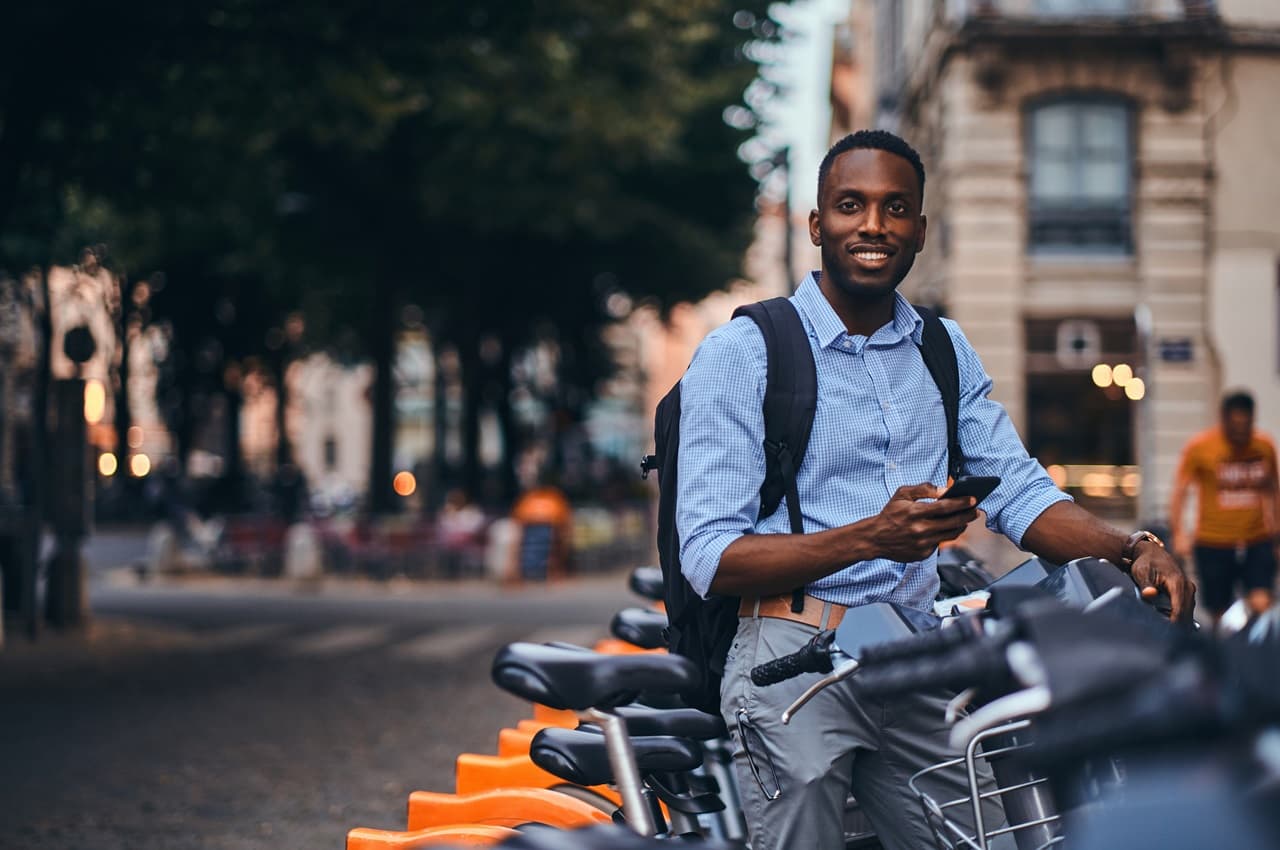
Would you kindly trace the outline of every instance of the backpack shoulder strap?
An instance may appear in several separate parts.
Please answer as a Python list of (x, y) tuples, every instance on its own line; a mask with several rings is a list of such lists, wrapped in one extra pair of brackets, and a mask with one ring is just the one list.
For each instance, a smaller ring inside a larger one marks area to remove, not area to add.
[[(760, 519), (772, 515), (786, 495), (791, 533), (804, 534), (796, 476), (806, 451), (816, 410), (817, 392), (816, 369), (806, 330), (794, 305), (787, 297), (778, 297), (738, 307), (733, 317), (748, 316), (758, 325), (765, 340), (767, 363), (767, 377), (763, 408), (765, 431), (766, 474), (761, 489)], [(803, 587), (793, 593), (792, 609), (798, 612), (803, 608)]]
[(946, 419), (948, 442), (948, 473), (951, 478), (958, 478), (963, 472), (965, 460), (959, 441), (958, 430), (959, 400), (959, 370), (953, 342), (945, 326), (935, 311), (929, 308), (913, 305), (923, 321), (923, 330), (921, 348), (922, 357), (941, 394)]
[(738, 307), (733, 316), (747, 316), (757, 323), (765, 340), (767, 363), (767, 378), (763, 409), (765, 427), (766, 477), (761, 489), (760, 518), (770, 516), (778, 507), (784, 495), (788, 496), (788, 505), (793, 533), (803, 533), (802, 527), (798, 527), (799, 513), (798, 497), (790, 498), (795, 487), (795, 474), (806, 452), (816, 408), (816, 370), (806, 330), (793, 304), (784, 296)]

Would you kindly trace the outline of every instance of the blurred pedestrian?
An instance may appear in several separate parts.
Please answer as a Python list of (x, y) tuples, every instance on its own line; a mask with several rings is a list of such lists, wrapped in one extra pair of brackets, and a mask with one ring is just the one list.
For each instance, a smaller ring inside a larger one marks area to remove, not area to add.
[[(1234, 601), (1237, 585), (1242, 586), (1252, 616), (1270, 608), (1277, 567), (1276, 549), (1280, 501), (1275, 444), (1270, 437), (1255, 430), (1255, 401), (1247, 391), (1231, 391), (1221, 400), (1219, 424), (1193, 437), (1184, 447), (1170, 502), (1170, 523), (1175, 552), (1186, 560), (1194, 555), (1201, 600), (1216, 624)], [(1187, 491), (1194, 486), (1198, 494), (1198, 516), (1193, 533), (1188, 533), (1182, 517)]]
[(480, 507), (469, 500), (465, 491), (459, 488), (454, 488), (448, 491), (437, 521), (438, 538), (443, 558), (444, 573), (451, 579), (478, 570), (482, 563), (488, 518)]

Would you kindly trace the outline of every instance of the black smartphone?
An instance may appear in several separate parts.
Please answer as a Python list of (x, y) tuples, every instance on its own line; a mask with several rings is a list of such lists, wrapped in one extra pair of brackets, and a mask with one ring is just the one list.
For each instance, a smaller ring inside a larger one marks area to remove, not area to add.
[(946, 490), (938, 499), (973, 497), (978, 504), (984, 499), (1000, 484), (1001, 480), (998, 476), (961, 476), (954, 481), (951, 487)]

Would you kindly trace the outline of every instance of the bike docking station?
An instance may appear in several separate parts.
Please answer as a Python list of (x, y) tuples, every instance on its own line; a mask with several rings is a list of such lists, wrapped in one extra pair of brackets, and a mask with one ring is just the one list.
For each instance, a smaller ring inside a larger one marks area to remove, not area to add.
[[(693, 673), (685, 660), (667, 656), (663, 634), (667, 622), (660, 603), (647, 595), (662, 592), (661, 573), (654, 568), (639, 568), (632, 573), (630, 586), (654, 605), (621, 609), (611, 624), (612, 636), (598, 641), (592, 649), (566, 645), (513, 644), (500, 652), (494, 663), (494, 679), (508, 691), (531, 699), (533, 716), (498, 732), (497, 754), (461, 753), (455, 763), (455, 792), (413, 791), (409, 796), (406, 830), (359, 828), (348, 831), (346, 850), (408, 850), (420, 847), (481, 845), (559, 847), (626, 847), (677, 828), (690, 835), (704, 831), (696, 818), (722, 807), (715, 791), (727, 786), (728, 755), (712, 741), (727, 734), (721, 719), (689, 709), (664, 710), (629, 705), (646, 690), (651, 701), (664, 702), (660, 695), (687, 686)], [(705, 750), (719, 752), (721, 781), (712, 780), (703, 767)], [(559, 832), (531, 844), (538, 827)], [(731, 831), (740, 839), (746, 832), (740, 825)]]
[[(758, 687), (806, 674), (812, 683), (779, 718), (786, 724), (821, 690), (856, 676), (859, 691), (878, 698), (943, 687), (956, 694), (944, 711), (954, 757), (920, 769), (906, 781), (940, 850), (1041, 850), (1065, 845), (1101, 850), (1155, 846), (1170, 850), (1223, 846), (1246, 850), (1280, 847), (1280, 688), (1272, 673), (1280, 667), (1280, 612), (1262, 618), (1227, 644), (1174, 625), (1140, 595), (1132, 580), (1104, 559), (1084, 558), (1059, 566), (1033, 557), (995, 580), (962, 552), (951, 552), (933, 613), (878, 602), (847, 610), (837, 629), (819, 632), (801, 651), (760, 665), (751, 672)], [(413, 791), (405, 831), (351, 829), (347, 850), (486, 845), (508, 848), (656, 848), (659, 841), (693, 837), (710, 850), (744, 847), (746, 833), (724, 720), (680, 705), (677, 694), (694, 686), (699, 675), (688, 660), (665, 652), (663, 611), (653, 605), (620, 611), (595, 649), (562, 644), (513, 643), (498, 651), (491, 670), (496, 685), (533, 703), (532, 716), (498, 732), (496, 755), (459, 754), (453, 792)], [(1197, 828), (1174, 810), (1202, 793), (1205, 800), (1228, 800), (1233, 822)], [(872, 850), (881, 846), (852, 795), (845, 809), (845, 850)], [(651, 601), (662, 594), (661, 573), (641, 567), (631, 575), (630, 588)], [(946, 770), (964, 777), (959, 791), (940, 794), (934, 776)]]

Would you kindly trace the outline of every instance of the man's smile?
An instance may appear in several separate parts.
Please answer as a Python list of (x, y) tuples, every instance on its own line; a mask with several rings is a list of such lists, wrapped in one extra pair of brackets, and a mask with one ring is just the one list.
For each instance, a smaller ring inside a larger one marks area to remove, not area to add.
[(888, 265), (895, 251), (888, 246), (859, 244), (851, 247), (849, 252), (857, 264), (869, 270), (879, 270)]

